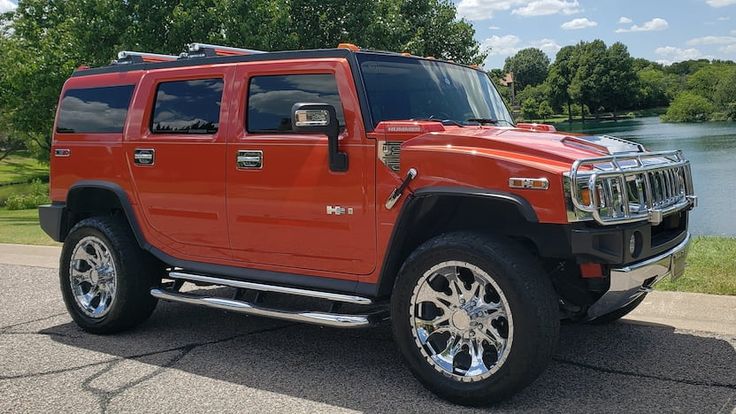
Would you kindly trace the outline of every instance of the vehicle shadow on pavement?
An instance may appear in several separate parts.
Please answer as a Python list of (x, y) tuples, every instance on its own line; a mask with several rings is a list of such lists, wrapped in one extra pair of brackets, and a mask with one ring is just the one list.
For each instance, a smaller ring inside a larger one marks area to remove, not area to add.
[[(263, 398), (275, 398), (274, 393), (287, 397), (286, 401), (307, 400), (360, 411), (377, 412), (444, 412), (461, 408), (435, 398), (417, 382), (402, 363), (388, 324), (368, 330), (343, 330), (288, 323), (169, 303), (160, 303), (152, 318), (136, 330), (112, 336), (97, 336), (84, 333), (70, 322), (41, 331), (61, 344), (161, 367), (155, 374), (146, 373), (136, 385), (146, 380), (146, 385), (127, 391), (134, 393), (157, 393), (156, 400), (166, 407), (166, 399), (177, 399), (179, 404), (197, 401), (218, 401), (212, 408), (226, 406), (228, 398), (251, 401), (253, 410)], [(736, 406), (736, 351), (729, 341), (702, 333), (679, 332), (670, 327), (618, 322), (607, 326), (563, 325), (559, 347), (554, 360), (538, 380), (510, 400), (492, 407), (493, 411), (596, 412), (731, 412)], [(164, 354), (175, 354), (172, 358), (156, 357)]]

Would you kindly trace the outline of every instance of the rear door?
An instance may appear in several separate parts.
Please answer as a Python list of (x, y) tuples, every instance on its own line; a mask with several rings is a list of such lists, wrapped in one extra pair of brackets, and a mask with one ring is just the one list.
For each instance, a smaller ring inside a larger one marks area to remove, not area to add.
[(228, 109), (225, 85), (230, 83), (234, 71), (233, 67), (154, 70), (143, 77), (135, 103), (137, 119), (133, 119), (126, 133), (126, 156), (147, 227), (158, 246), (189, 259), (228, 258), (229, 245), (225, 207), (225, 129)]
[[(348, 278), (352, 275), (369, 273), (375, 268), (376, 252), (374, 171), (375, 148), (366, 138), (354, 84), (347, 62), (336, 59), (256, 63), (240, 66), (235, 75), (237, 87), (244, 106), (234, 118), (227, 151), (227, 206), (231, 244), (235, 258), (243, 262), (276, 266), (285, 271), (289, 268), (329, 272), (330, 276)], [(346, 172), (332, 172), (329, 168), (326, 135), (295, 133), (291, 130), (290, 108), (297, 102), (326, 103), (335, 105), (342, 127), (339, 149), (348, 153), (349, 167)]]

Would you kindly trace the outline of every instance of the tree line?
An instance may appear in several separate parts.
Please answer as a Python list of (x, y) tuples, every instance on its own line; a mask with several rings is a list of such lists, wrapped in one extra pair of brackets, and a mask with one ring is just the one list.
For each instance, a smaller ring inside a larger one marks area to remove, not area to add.
[(340, 42), (351, 42), (365, 48), (407, 52), (470, 64), (481, 64), (487, 56), (474, 38), (475, 32), (471, 24), (457, 17), (455, 5), (448, 0), (93, 0), (23, 0), (14, 12), (0, 15), (0, 154), (20, 148), (32, 149), (42, 159), (47, 158), (55, 110), (62, 84), (79, 65), (99, 66), (108, 64), (120, 49), (178, 55), (188, 43), (202, 42), (269, 51), (336, 47)]
[[(504, 68), (491, 70), (491, 76), (500, 84), (507, 73), (513, 73), (516, 92), (515, 100), (523, 117), (529, 120), (544, 119), (554, 114), (565, 114), (570, 121), (575, 117), (585, 118), (588, 114), (598, 117), (603, 114), (611, 114), (614, 119), (623, 111), (655, 109), (666, 109), (662, 119), (672, 122), (690, 122), (720, 120), (736, 120), (736, 64), (731, 61), (690, 60), (665, 66), (659, 63), (640, 58), (632, 58), (626, 46), (619, 42), (607, 46), (601, 39), (562, 47), (552, 63), (543, 51), (535, 48), (527, 48), (506, 59)], [(510, 88), (500, 87), (502, 93), (509, 103), (512, 99)]]

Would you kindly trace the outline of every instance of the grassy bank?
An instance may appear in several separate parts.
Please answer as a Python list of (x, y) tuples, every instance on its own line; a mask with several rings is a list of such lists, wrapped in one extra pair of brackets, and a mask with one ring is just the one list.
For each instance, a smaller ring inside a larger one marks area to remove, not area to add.
[(38, 213), (36, 209), (10, 211), (4, 208), (0, 208), (0, 243), (28, 244), (37, 245), (58, 245), (41, 230), (38, 220)]
[(736, 239), (721, 237), (696, 237), (691, 245), (688, 258), (688, 266), (685, 274), (674, 282), (666, 280), (657, 285), (657, 289), (661, 290), (693, 292), (728, 295), (736, 295)]
[[(656, 286), (658, 290), (693, 292), (726, 295), (736, 295), (736, 238), (714, 237), (696, 237), (691, 245), (686, 272), (683, 276), (674, 282), (665, 280)], [(37, 210), (28, 210), (10, 211), (0, 208), (0, 243), (9, 243), (43, 245), (58, 245), (39, 228)]]
[(41, 163), (27, 154), (19, 153), (9, 156), (0, 162), (0, 186), (11, 184), (29, 183), (35, 178), (44, 178), (48, 176), (48, 166)]

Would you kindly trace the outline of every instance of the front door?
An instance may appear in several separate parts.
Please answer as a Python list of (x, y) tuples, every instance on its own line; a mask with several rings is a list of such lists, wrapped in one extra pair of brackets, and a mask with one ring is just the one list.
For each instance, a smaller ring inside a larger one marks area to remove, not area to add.
[[(322, 271), (333, 277), (350, 279), (374, 270), (376, 258), (375, 205), (375, 148), (366, 138), (352, 76), (347, 62), (337, 59), (301, 63), (289, 62), (254, 63), (240, 66), (235, 74), (236, 86), (245, 105), (234, 118), (227, 146), (227, 206), (231, 246), (235, 259), (247, 263), (276, 266), (282, 271), (297, 272), (304, 270)], [(291, 107), (296, 102), (333, 104), (341, 124), (340, 150), (348, 153), (349, 167), (346, 172), (333, 172), (329, 169), (327, 135), (295, 133), (291, 130)]]
[[(226, 122), (228, 111), (226, 87), (232, 80), (234, 67), (154, 70), (142, 78), (134, 105), (133, 119), (126, 134), (125, 149), (148, 236), (171, 255), (192, 259), (230, 258), (225, 199), (225, 152)], [(131, 130), (139, 125), (141, 130)]]

